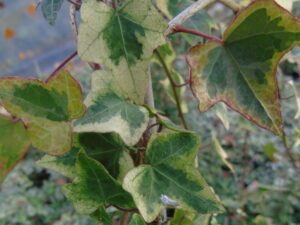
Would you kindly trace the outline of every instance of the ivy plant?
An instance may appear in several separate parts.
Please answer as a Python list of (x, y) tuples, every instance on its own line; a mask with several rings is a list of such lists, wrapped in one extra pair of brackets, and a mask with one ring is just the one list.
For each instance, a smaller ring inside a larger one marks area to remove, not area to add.
[[(75, 5), (81, 16), (77, 37), (78, 49), (61, 64), (45, 81), (15, 77), (0, 77), (0, 104), (3, 109), (0, 115), (0, 182), (23, 157), (31, 146), (46, 153), (37, 163), (41, 166), (57, 171), (68, 178), (69, 183), (63, 186), (63, 190), (78, 212), (89, 215), (106, 225), (119, 224), (141, 225), (150, 224), (198, 224), (199, 216), (204, 216), (202, 221), (210, 221), (206, 216), (224, 212), (223, 203), (196, 167), (197, 155), (201, 142), (199, 135), (190, 129), (183, 116), (187, 109), (183, 98), (184, 91), (190, 89), (199, 103), (199, 111), (206, 111), (216, 104), (223, 103), (248, 120), (285, 140), (280, 105), (280, 96), (276, 74), (277, 66), (282, 57), (300, 42), (300, 21), (273, 0), (256, 0), (244, 9), (233, 1), (220, 1), (233, 9), (236, 15), (221, 37), (211, 35), (217, 25), (205, 10), (214, 0), (193, 1), (187, 0), (105, 0), (71, 0), (68, 4)], [(166, 94), (176, 105), (181, 123), (176, 124), (156, 109), (153, 101), (152, 81), (149, 66), (155, 64), (161, 66), (168, 76), (164, 82)], [(80, 85), (69, 72), (61, 69), (76, 56), (93, 67), (90, 92), (84, 98)], [(169, 40), (174, 33), (182, 33), (182, 37), (192, 46), (186, 54), (186, 64), (191, 72), (185, 83), (180, 73), (174, 65), (176, 58), (176, 49)], [(43, 14), (50, 24), (54, 23), (64, 0), (42, 0), (41, 7)], [(230, 169), (234, 170), (220, 144), (214, 138), (214, 145), (222, 159)], [(168, 217), (164, 214), (173, 210), (173, 214)]]

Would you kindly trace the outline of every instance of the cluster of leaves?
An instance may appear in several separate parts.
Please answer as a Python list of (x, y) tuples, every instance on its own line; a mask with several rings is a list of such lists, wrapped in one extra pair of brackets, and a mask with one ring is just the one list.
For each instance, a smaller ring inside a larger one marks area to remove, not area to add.
[[(0, 103), (7, 111), (6, 115), (0, 114), (0, 179), (2, 180), (27, 151), (30, 145), (46, 153), (37, 164), (56, 171), (69, 178), (72, 182), (63, 187), (64, 192), (79, 212), (98, 218), (105, 224), (112, 224), (112, 216), (105, 210), (110, 206), (125, 212), (135, 212), (129, 224), (142, 224), (160, 221), (161, 213), (165, 208), (178, 208), (173, 219), (168, 224), (177, 224), (184, 217), (188, 224), (193, 224), (200, 214), (211, 214), (221, 212), (223, 207), (219, 199), (203, 178), (195, 166), (195, 162), (200, 143), (198, 135), (190, 131), (179, 128), (162, 116), (150, 105), (144, 105), (149, 83), (148, 66), (154, 61), (162, 66), (168, 75), (170, 81), (164, 84), (171, 99), (175, 101), (180, 111), (183, 103), (179, 98), (183, 93), (174, 88), (174, 83), (183, 81), (172, 65), (176, 57), (170, 43), (166, 43), (164, 32), (168, 27), (164, 18), (150, 0), (126, 0), (119, 4), (110, 4), (95, 0), (82, 1), (81, 9), (81, 22), (78, 37), (78, 54), (84, 61), (103, 65), (101, 70), (93, 72), (91, 89), (84, 101), (80, 85), (67, 71), (61, 71), (49, 77), (46, 82), (8, 77), (0, 79)], [(194, 45), (187, 54), (187, 61), (190, 68), (190, 82), (193, 93), (200, 102), (200, 111), (205, 111), (218, 102), (222, 102), (254, 123), (279, 135), (283, 136), (278, 86), (275, 74), (277, 64), (284, 54), (300, 41), (300, 24), (293, 16), (270, 0), (257, 0), (239, 14), (226, 31), (222, 40), (215, 40), (202, 45)], [(177, 14), (180, 8), (193, 3), (188, 1), (167, 1), (157, 1), (157, 6), (169, 19)], [(44, 15), (50, 24), (54, 23), (58, 11), (63, 1), (45, 1), (41, 2)], [(226, 165), (233, 170), (226, 158), (226, 154), (215, 139), (214, 146)], [(162, 128), (157, 132), (153, 132), (151, 119), (156, 119)], [(197, 29), (197, 15), (188, 26)], [(196, 40), (184, 35), (188, 42), (193, 44)], [(154, 50), (156, 59), (152, 57)]]

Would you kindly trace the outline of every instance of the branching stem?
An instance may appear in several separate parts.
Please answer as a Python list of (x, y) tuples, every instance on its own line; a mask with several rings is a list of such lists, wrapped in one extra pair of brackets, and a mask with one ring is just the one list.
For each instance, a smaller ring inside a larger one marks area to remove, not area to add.
[(164, 60), (160, 54), (156, 49), (154, 52), (158, 58), (171, 84), (171, 86), (174, 96), (177, 108), (179, 115), (180, 118), (184, 128), (187, 129), (188, 129), (188, 127), (184, 117), (183, 112), (181, 107), (180, 98), (178, 94), (176, 89), (175, 82), (173, 79), (171, 74)]

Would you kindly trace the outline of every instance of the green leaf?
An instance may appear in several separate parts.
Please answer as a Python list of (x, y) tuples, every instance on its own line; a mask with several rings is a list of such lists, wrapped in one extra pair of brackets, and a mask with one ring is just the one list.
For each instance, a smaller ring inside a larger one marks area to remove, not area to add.
[(69, 152), (61, 156), (54, 157), (56, 156), (45, 155), (43, 158), (36, 162), (37, 164), (38, 165), (55, 171), (73, 180), (76, 176), (76, 170), (75, 166), (77, 155), (80, 150), (81, 149), (77, 147), (73, 147)]
[(89, 107), (85, 116), (77, 120), (74, 124), (74, 128), (75, 132), (90, 132), (105, 133), (114, 132), (118, 133), (123, 140), (127, 145), (133, 145), (137, 143), (148, 124), (149, 117), (146, 109), (129, 102), (121, 98), (113, 92), (109, 92), (102, 95), (98, 95), (93, 101), (93, 102)]
[(103, 207), (105, 205), (117, 205), (122, 207), (127, 208), (133, 207), (133, 203), (132, 198), (129, 193), (123, 190), (120, 184), (112, 177), (111, 177), (102, 164), (93, 159), (88, 157), (82, 150), (78, 155), (76, 163), (76, 171), (78, 176), (73, 183), (68, 185), (64, 186), (63, 190), (68, 199), (72, 201), (77, 211), (84, 214), (90, 214), (96, 211), (99, 207)]
[(198, 45), (192, 48), (188, 54), (188, 62), (190, 66), (193, 82), (192, 88), (195, 95), (200, 102), (200, 111), (206, 111), (217, 102), (223, 101), (234, 110), (242, 114), (244, 117), (262, 127), (272, 131), (276, 134), (282, 134), (282, 119), (280, 109), (280, 103), (278, 91), (278, 86), (276, 78), (276, 68), (279, 61), (285, 53), (300, 41), (300, 24), (291, 14), (275, 4), (273, 0), (267, 0), (263, 1), (256, 1), (240, 13), (234, 21), (226, 31), (222, 43), (212, 41), (203, 46)]
[(146, 225), (146, 224), (143, 219), (139, 214), (134, 214), (131, 219), (129, 225)]
[(47, 20), (50, 25), (54, 25), (59, 11), (61, 8), (64, 1), (65, 0), (42, 0), (41, 3), (41, 7), (44, 18)]
[(149, 61), (154, 49), (165, 42), (163, 33), (167, 26), (164, 20), (152, 4), (150, 0), (127, 0), (119, 7), (115, 9), (102, 2), (94, 0), (83, 1), (81, 12), (82, 20), (79, 31), (78, 42), (78, 52), (82, 59), (91, 62), (105, 64), (115, 78), (122, 86), (126, 86), (126, 96), (138, 103), (143, 103), (147, 87), (148, 76), (147, 73)]
[(103, 223), (103, 225), (113, 225), (112, 221), (112, 217), (106, 212), (105, 207), (101, 207), (93, 213), (91, 214), (91, 218), (92, 217), (99, 221)]
[(194, 162), (200, 145), (198, 136), (192, 133), (171, 133), (169, 134), (162, 134), (153, 136), (148, 145), (146, 153), (146, 165), (142, 165), (130, 171), (126, 176), (123, 183), (124, 189), (131, 193), (140, 212), (146, 222), (152, 222), (158, 216), (160, 212), (169, 202), (175, 203), (179, 207), (189, 211), (200, 213), (213, 213), (221, 211), (222, 207), (211, 189), (194, 166)]
[(4, 108), (9, 111), (12, 115), (25, 121), (28, 128), (29, 135), (33, 146), (52, 155), (57, 155), (66, 153), (71, 147), (71, 132), (70, 121), (83, 115), (85, 107), (82, 101), (82, 93), (79, 85), (67, 71), (62, 71), (51, 78), (46, 82), (42, 82), (38, 80), (34, 80), (15, 78), (4, 78), (0, 79), (0, 101)]
[(122, 181), (125, 175), (128, 171), (134, 167), (133, 161), (126, 146), (119, 136), (115, 134), (109, 133), (102, 134), (92, 133), (83, 133), (78, 135), (78, 144), (84, 149), (88, 156), (96, 160), (101, 163), (107, 169), (111, 176), (121, 181)]
[(9, 118), (0, 114), (0, 183), (5, 177), (14, 167), (22, 158), (27, 151), (30, 145), (30, 140), (24, 125), (21, 121), (13, 121)]

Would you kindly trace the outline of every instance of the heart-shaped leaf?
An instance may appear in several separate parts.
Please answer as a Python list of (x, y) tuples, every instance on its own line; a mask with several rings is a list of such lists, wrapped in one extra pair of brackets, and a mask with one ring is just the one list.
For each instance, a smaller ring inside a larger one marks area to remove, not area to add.
[(158, 216), (160, 212), (165, 206), (170, 204), (176, 206), (195, 212), (202, 213), (212, 213), (219, 212), (222, 207), (211, 189), (194, 166), (195, 158), (199, 148), (199, 140), (196, 134), (190, 133), (172, 133), (168, 134), (162, 134), (153, 136), (148, 145), (146, 153), (146, 165), (142, 165), (130, 171), (124, 179), (123, 185), (124, 189), (131, 193), (140, 212), (146, 222), (152, 222)]
[(163, 18), (151, 3), (151, 0), (127, 0), (119, 7), (115, 9), (110, 6), (96, 0), (83, 1), (81, 11), (82, 21), (80, 26), (78, 40), (78, 52), (82, 59), (91, 62), (100, 63), (105, 65), (111, 70), (112, 74), (121, 85), (126, 85), (126, 96), (138, 103), (143, 103), (145, 94), (147, 89), (148, 77), (147, 72), (150, 58), (154, 49), (165, 42), (163, 33), (167, 26)]
[(76, 171), (78, 176), (73, 183), (68, 185), (64, 186), (64, 192), (68, 199), (72, 201), (77, 211), (84, 214), (91, 214), (101, 207), (108, 205), (116, 205), (127, 208), (130, 208), (134, 206), (132, 198), (113, 177), (111, 177), (102, 164), (93, 159), (88, 157), (82, 150), (78, 155), (76, 166)]
[(71, 149), (71, 132), (70, 121), (83, 115), (85, 108), (83, 103), (81, 90), (79, 85), (68, 72), (63, 71), (52, 77), (46, 82), (42, 82), (38, 80), (34, 80), (15, 78), (0, 78), (0, 102), (12, 115), (25, 121), (28, 128), (29, 133), (33, 146), (52, 155), (56, 155), (63, 154)]

